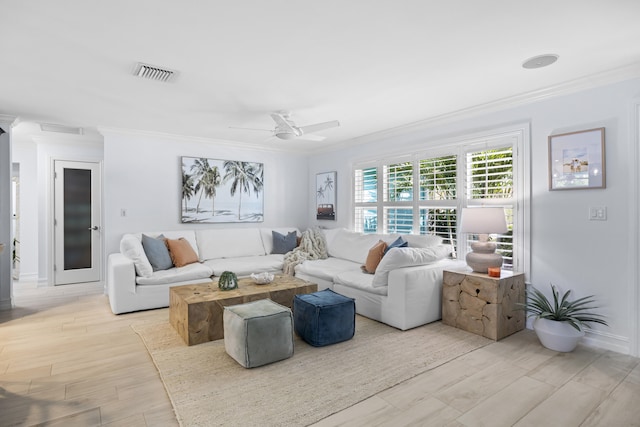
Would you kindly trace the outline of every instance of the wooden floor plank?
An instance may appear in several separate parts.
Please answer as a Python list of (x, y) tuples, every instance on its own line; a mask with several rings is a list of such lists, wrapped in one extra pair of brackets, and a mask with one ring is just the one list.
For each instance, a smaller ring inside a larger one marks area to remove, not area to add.
[[(15, 284), (16, 309), (0, 312), (0, 425), (87, 426), (177, 426), (178, 422), (159, 375), (143, 343), (130, 326), (132, 323), (168, 321), (168, 309), (152, 310), (120, 315), (112, 314), (101, 283), (40, 288), (33, 284)], [(513, 423), (517, 417), (522, 425), (535, 424), (539, 417), (562, 420), (567, 425), (633, 425), (640, 417), (640, 359), (582, 346), (570, 354), (556, 353), (541, 347), (532, 331), (523, 331), (465, 355), (395, 386), (319, 422), (318, 426), (422, 425), (464, 426)], [(508, 405), (500, 413), (492, 410), (501, 402)], [(580, 410), (565, 411), (571, 404)]]

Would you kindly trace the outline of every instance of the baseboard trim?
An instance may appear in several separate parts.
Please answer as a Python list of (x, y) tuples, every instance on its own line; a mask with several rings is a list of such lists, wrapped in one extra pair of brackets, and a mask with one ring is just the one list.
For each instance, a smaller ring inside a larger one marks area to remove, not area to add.
[(604, 349), (624, 354), (631, 354), (631, 348), (629, 339), (630, 338), (611, 334), (604, 332), (591, 330), (587, 330), (585, 336), (582, 341), (583, 344), (592, 347)]
[(9, 310), (14, 309), (13, 298), (6, 300), (0, 300), (0, 311)]

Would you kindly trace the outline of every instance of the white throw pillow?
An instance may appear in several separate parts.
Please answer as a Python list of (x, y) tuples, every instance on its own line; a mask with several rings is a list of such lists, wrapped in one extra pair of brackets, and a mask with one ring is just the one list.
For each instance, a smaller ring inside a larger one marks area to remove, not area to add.
[(131, 234), (125, 234), (122, 238), (120, 244), (120, 252), (133, 261), (136, 272), (138, 276), (147, 277), (151, 277), (153, 274), (153, 269), (145, 253), (140, 239)]
[(422, 235), (407, 234), (403, 234), (402, 236), (404, 240), (408, 242), (408, 247), (421, 248), (427, 248), (440, 245), (442, 244), (443, 238), (440, 236), (432, 234)]
[(402, 248), (393, 248), (386, 253), (377, 267), (372, 283), (372, 287), (380, 287), (388, 285), (388, 276), (390, 271), (398, 268), (423, 265), (435, 262), (445, 258), (448, 254), (450, 250), (449, 246), (445, 245), (439, 245), (426, 248), (414, 248), (410, 247)]

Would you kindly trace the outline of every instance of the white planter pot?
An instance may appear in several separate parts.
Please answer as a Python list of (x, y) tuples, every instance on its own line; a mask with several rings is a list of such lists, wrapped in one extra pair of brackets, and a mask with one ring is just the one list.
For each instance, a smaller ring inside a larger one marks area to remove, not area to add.
[(583, 330), (578, 331), (567, 322), (561, 322), (537, 317), (533, 324), (534, 330), (543, 346), (552, 350), (563, 352), (570, 352), (574, 350), (580, 340), (585, 334)]

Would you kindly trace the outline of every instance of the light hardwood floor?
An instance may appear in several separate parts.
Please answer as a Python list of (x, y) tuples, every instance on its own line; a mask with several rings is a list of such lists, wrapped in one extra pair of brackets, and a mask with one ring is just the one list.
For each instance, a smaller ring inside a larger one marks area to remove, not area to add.
[[(158, 374), (143, 344), (130, 327), (133, 322), (157, 320), (167, 312), (155, 310), (116, 316), (111, 313), (100, 284), (69, 285), (52, 288), (37, 288), (32, 284), (15, 284), (14, 292), (17, 308), (0, 313), (0, 426), (44, 425), (49, 426), (178, 426), (169, 400)], [(640, 359), (583, 346), (568, 355), (543, 349), (531, 331), (524, 331), (489, 345), (415, 377), (319, 422), (317, 426), (534, 426), (640, 426)]]

